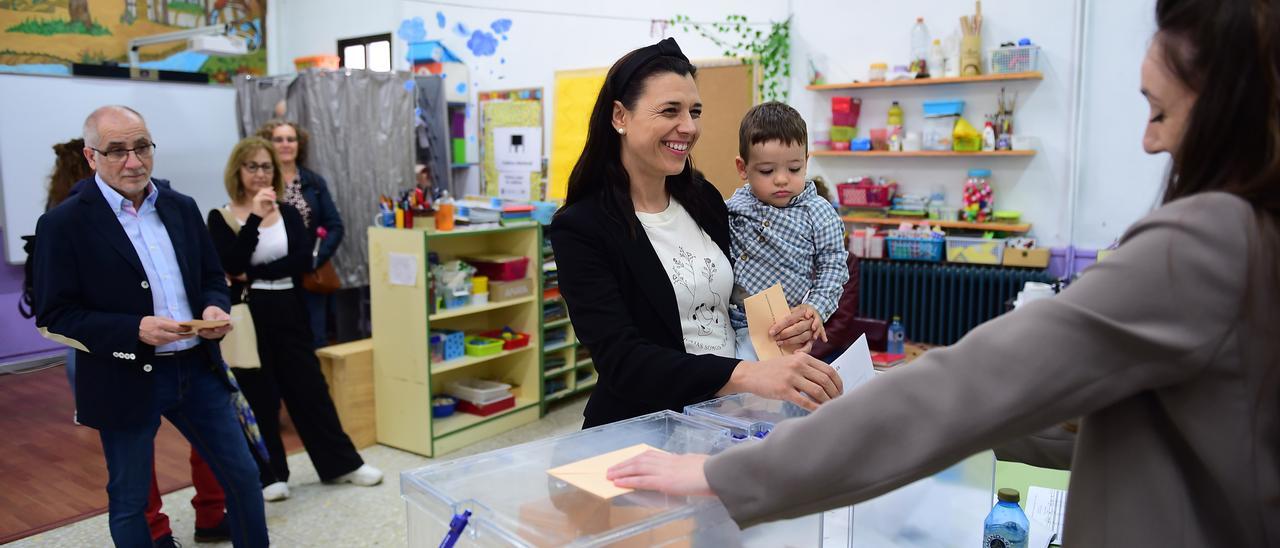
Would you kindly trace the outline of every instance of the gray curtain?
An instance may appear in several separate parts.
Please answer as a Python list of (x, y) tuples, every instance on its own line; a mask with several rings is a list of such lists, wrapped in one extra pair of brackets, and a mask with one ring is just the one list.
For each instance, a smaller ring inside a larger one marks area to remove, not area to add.
[(414, 96), (408, 73), (382, 73), (360, 70), (310, 71), (295, 76), (245, 80), (237, 79), (237, 99), (242, 135), (250, 134), (272, 117), (274, 108), (281, 98), (287, 99), (287, 116), (310, 133), (306, 167), (326, 178), (347, 234), (332, 261), (345, 287), (367, 286), (369, 282), (366, 226), (372, 226), (380, 195), (394, 196), (414, 185), (414, 141), (413, 128)]
[(294, 75), (262, 77), (244, 76), (235, 78), (234, 82), (237, 92), (237, 104), (238, 128), (241, 139), (251, 135), (265, 123), (275, 117), (275, 108), (279, 101), (289, 99), (289, 89), (297, 77)]
[(439, 76), (415, 76), (416, 101), (415, 126), (417, 137), (417, 147), (426, 149), (427, 161), (423, 162), (429, 171), (434, 186), (448, 189), (453, 196), (460, 196), (452, 186), (451, 157), (452, 159), (447, 103), (444, 92), (443, 79)]

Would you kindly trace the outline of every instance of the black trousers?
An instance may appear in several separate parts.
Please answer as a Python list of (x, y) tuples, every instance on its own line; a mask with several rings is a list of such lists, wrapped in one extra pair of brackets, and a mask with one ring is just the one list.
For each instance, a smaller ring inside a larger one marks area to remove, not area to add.
[(270, 457), (269, 465), (261, 461), (256, 452), (262, 485), (288, 480), (289, 472), (280, 432), (280, 400), (284, 402), (306, 450), (321, 480), (330, 480), (359, 468), (364, 462), (343, 429), (315, 354), (308, 314), (300, 290), (254, 290), (249, 291), (249, 306), (257, 337), (258, 350), (262, 365), (260, 369), (232, 369), (255, 415)]

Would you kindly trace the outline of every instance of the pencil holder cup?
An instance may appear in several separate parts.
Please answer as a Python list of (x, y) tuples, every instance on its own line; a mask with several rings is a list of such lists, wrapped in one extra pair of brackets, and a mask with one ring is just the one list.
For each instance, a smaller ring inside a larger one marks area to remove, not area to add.
[(977, 76), (982, 74), (982, 67), (983, 57), (981, 51), (981, 37), (977, 35), (970, 35), (962, 37), (960, 52), (960, 60), (961, 76)]

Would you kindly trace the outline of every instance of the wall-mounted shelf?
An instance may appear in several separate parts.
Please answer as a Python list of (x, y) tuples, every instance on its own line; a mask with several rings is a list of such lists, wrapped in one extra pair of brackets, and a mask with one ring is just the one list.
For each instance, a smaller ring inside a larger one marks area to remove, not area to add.
[(1034, 71), (1030, 72), (995, 74), (990, 74), (973, 77), (929, 78), (919, 79), (875, 82), (859, 82), (813, 85), (806, 86), (807, 90), (815, 91), (886, 88), (956, 84), (1034, 80), (1043, 80), (1043, 72)]
[(958, 158), (981, 157), (1033, 157), (1037, 152), (1033, 150), (1010, 150), (1008, 151), (986, 151), (966, 152), (944, 151), (917, 151), (905, 152), (883, 151), (814, 151), (810, 154), (815, 157), (856, 157), (879, 158)]
[(922, 224), (926, 223), (932, 226), (962, 230), (987, 231), (1017, 233), (1025, 233), (1031, 231), (1031, 224), (982, 223), (931, 219), (903, 218), (885, 218), (871, 217), (845, 216), (841, 219), (847, 223), (870, 224), (890, 226), (896, 226), (902, 223)]

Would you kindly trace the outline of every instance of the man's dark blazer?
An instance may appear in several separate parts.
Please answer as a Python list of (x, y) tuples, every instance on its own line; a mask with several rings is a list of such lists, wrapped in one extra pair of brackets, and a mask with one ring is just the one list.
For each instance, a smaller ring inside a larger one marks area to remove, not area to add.
[[(140, 259), (123, 228), (92, 178), (76, 184), (80, 191), (41, 217), (37, 226), (34, 290), (38, 326), (46, 337), (76, 348), (76, 396), (77, 418), (81, 424), (100, 429), (128, 428), (142, 425), (151, 411), (154, 347), (138, 340), (141, 318), (155, 314), (150, 287)], [(159, 192), (155, 206), (175, 249), (192, 316), (199, 318), (206, 307), (212, 305), (229, 310), (226, 280), (206, 227), (194, 199), (170, 189), (166, 181), (153, 179)], [(199, 339), (198, 351), (223, 380), (218, 342)]]
[[(559, 286), (569, 311), (576, 336), (589, 350), (600, 379), (584, 410), (584, 428), (609, 423), (665, 409), (682, 411), (684, 406), (711, 399), (727, 382), (740, 360), (713, 355), (696, 355), (685, 352), (675, 290), (643, 228), (636, 222), (634, 237), (626, 223), (610, 218), (598, 197), (588, 197), (558, 212), (549, 230), (558, 268)], [(718, 191), (709, 183), (698, 179), (704, 202), (712, 211), (710, 226), (701, 226), (728, 258), (730, 238), (727, 209)]]

